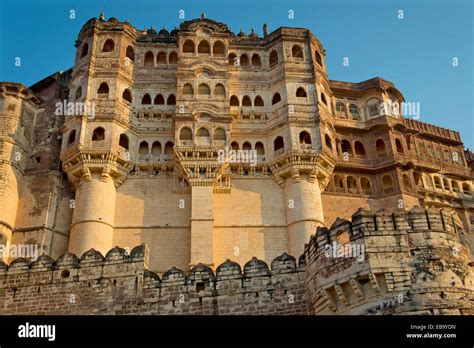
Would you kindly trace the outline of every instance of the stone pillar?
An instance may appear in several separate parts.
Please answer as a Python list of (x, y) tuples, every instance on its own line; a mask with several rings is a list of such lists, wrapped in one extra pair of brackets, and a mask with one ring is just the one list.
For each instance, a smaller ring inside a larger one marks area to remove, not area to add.
[(284, 188), (286, 208), (286, 217), (288, 228), (288, 247), (289, 253), (295, 257), (299, 257), (304, 251), (304, 244), (308, 242), (311, 235), (315, 233), (318, 226), (324, 226), (324, 221), (321, 197), (321, 193), (318, 181), (315, 177), (311, 181), (306, 178), (294, 176), (286, 179)]
[(115, 209), (116, 191), (114, 183), (114, 178), (107, 176), (102, 176), (98, 173), (92, 173), (91, 177), (81, 179), (76, 190), (75, 205), (72, 221), (69, 244), (69, 251), (79, 256), (91, 248), (98, 250), (104, 255), (112, 248), (113, 238)]
[(196, 186), (192, 185), (191, 222), (191, 266), (201, 263), (209, 266), (213, 266), (213, 224), (214, 220), (213, 213), (213, 186)]

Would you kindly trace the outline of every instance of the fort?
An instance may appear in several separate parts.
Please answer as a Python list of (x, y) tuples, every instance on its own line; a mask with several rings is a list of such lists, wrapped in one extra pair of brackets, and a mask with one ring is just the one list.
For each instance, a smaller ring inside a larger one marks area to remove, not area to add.
[[(186, 21), (173, 30), (138, 29), (113, 17), (106, 20), (103, 15), (86, 22), (78, 34), (73, 68), (51, 75), (29, 87), (13, 82), (0, 82), (0, 245), (36, 245), (42, 255), (36, 259), (4, 257), (0, 265), (0, 314), (414, 314), (473, 314), (473, 291), (474, 201), (473, 197), (474, 157), (465, 149), (458, 132), (425, 123), (387, 109), (386, 105), (403, 105), (405, 98), (393, 83), (378, 77), (357, 83), (329, 80), (326, 68), (326, 52), (320, 41), (308, 29), (281, 27), (270, 33), (264, 24), (263, 35), (231, 32), (227, 25), (204, 17)], [(226, 150), (257, 155), (253, 161), (220, 160)], [(360, 250), (361, 254), (341, 257), (327, 251), (336, 244), (345, 250)], [(75, 109), (70, 113), (69, 103), (93, 107)]]

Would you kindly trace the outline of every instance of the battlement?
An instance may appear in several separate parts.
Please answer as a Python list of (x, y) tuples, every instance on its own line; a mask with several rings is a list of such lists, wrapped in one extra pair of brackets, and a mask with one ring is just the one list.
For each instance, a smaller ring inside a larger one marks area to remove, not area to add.
[(374, 214), (364, 209), (359, 209), (352, 217), (351, 221), (338, 218), (330, 228), (320, 227), (305, 247), (306, 272), (307, 284), (316, 284), (307, 288), (309, 305), (313, 313), (324, 314), (339, 313), (344, 314), (407, 313), (422, 313), (429, 314), (436, 309), (445, 314), (472, 311), (472, 305), (462, 299), (474, 298), (471, 255), (462, 231), (462, 223), (456, 215), (444, 210), (432, 208), (424, 209), (415, 206), (409, 211), (399, 210), (392, 213), (383, 210)]
[(21, 258), (12, 261), (8, 267), (4, 262), (0, 262), (0, 314), (136, 314), (141, 313), (160, 314), (303, 314), (307, 312), (304, 285), (304, 261), (301, 257), (299, 261), (285, 253), (273, 260), (270, 267), (263, 261), (253, 258), (245, 264), (242, 270), (239, 264), (229, 260), (218, 266), (215, 271), (200, 263), (187, 272), (174, 267), (160, 276), (148, 270), (149, 249), (143, 244), (136, 247), (128, 254), (124, 249), (116, 247), (111, 250), (104, 257), (92, 248), (80, 257), (67, 252), (55, 261), (44, 254), (31, 264), (27, 259)]

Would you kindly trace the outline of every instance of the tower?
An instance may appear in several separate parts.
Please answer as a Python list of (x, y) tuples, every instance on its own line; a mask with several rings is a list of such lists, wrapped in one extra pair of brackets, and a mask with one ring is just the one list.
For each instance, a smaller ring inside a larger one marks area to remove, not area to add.
[(34, 119), (37, 112), (36, 109), (42, 102), (29, 90), (20, 84), (3, 82), (0, 86), (0, 190), (0, 244), (7, 246), (11, 243), (16, 220), (19, 197), (23, 181), (23, 175), (28, 159), (28, 151), (30, 147), (31, 124), (34, 123)]
[(70, 100), (80, 107), (78, 112), (66, 115), (61, 156), (64, 171), (68, 174), (68, 179), (75, 189), (74, 211), (71, 225), (69, 250), (79, 255), (91, 248), (104, 252), (112, 248), (114, 226), (116, 189), (124, 180), (131, 168), (129, 164), (130, 157), (128, 152), (130, 140), (134, 140), (128, 126), (133, 100), (131, 89), (133, 72), (134, 51), (131, 26), (121, 23), (113, 17), (107, 23), (102, 19), (93, 19), (86, 23), (79, 34), (77, 42), (76, 64), (70, 82)]

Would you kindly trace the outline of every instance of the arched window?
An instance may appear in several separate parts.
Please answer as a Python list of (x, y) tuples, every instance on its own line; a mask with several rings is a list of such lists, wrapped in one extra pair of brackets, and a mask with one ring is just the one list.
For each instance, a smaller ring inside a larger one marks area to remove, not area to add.
[(393, 182), (391, 176), (387, 175), (384, 175), (382, 178), (382, 186), (385, 194), (393, 192)]
[(306, 131), (301, 131), (299, 135), (299, 143), (303, 145), (312, 144), (311, 139), (311, 138), (310, 134)]
[(254, 106), (257, 107), (262, 107), (264, 106), (264, 102), (262, 98), (260, 96), (256, 96), (254, 102)]
[(225, 87), (221, 84), (220, 83), (216, 85), (214, 91), (214, 95), (224, 98), (225, 96)]
[(378, 155), (384, 155), (386, 152), (386, 148), (385, 143), (382, 139), (378, 139), (376, 142), (376, 151)]
[(247, 55), (246, 54), (242, 54), (240, 58), (240, 65), (243, 66), (248, 66), (249, 64), (249, 59)]
[(230, 106), (240, 106), (239, 100), (237, 96), (233, 95), (232, 95), (230, 99)]
[(183, 45), (183, 53), (193, 53), (195, 52), (195, 48), (194, 44), (192, 40), (189, 39), (185, 41)]
[(147, 51), (144, 58), (144, 66), (150, 67), (154, 66), (154, 56), (152, 52), (151, 51)]
[(335, 191), (338, 192), (344, 192), (344, 185), (343, 178), (339, 175), (336, 174), (334, 177), (334, 183)]
[(260, 156), (265, 154), (264, 146), (262, 142), (257, 142), (255, 145), (255, 149), (257, 153), (257, 155), (261, 155)]
[(317, 64), (322, 67), (322, 58), (319, 52), (317, 51), (315, 51), (315, 59)]
[(303, 52), (301, 46), (297, 45), (293, 45), (292, 50), (292, 57), (300, 60), (303, 59)]
[(114, 49), (114, 45), (115, 45), (113, 40), (111, 39), (107, 39), (104, 44), (103, 47), (102, 52), (112, 52)]
[(226, 134), (224, 129), (222, 128), (216, 128), (214, 131), (214, 140), (226, 141)]
[(174, 145), (173, 142), (169, 141), (165, 144), (165, 152), (164, 150), (165, 155), (169, 157), (173, 155), (173, 149)]
[(341, 149), (344, 155), (346, 153), (350, 155), (352, 152), (351, 146), (349, 142), (350, 141), (348, 141), (344, 139), (341, 143)]
[(203, 95), (210, 95), (211, 93), (209, 86), (206, 84), (203, 83), (199, 85), (198, 90), (198, 94)]
[(140, 159), (144, 159), (149, 153), (149, 147), (148, 142), (144, 141), (141, 141), (139, 145), (139, 155)]
[(355, 141), (354, 146), (355, 154), (359, 156), (365, 156), (366, 154), (365, 149), (363, 145), (360, 141)]
[(272, 50), (270, 54), (270, 60), (269, 58), (270, 67), (274, 66), (274, 65), (278, 64), (278, 54), (276, 50)]
[(238, 143), (235, 141), (234, 140), (231, 144), (231, 149), (236, 151), (240, 149), (238, 148), (240, 148)]
[(157, 105), (164, 105), (164, 98), (162, 94), (157, 94), (154, 99), (154, 104)]
[(198, 130), (197, 135), (199, 137), (210, 137), (210, 134), (208, 129), (204, 127), (202, 127)]
[(272, 101), (272, 105), (274, 105), (281, 101), (281, 98), (279, 93), (275, 93), (273, 96)]
[(336, 105), (336, 111), (341, 113), (345, 113), (346, 109), (344, 103), (340, 102), (337, 102)]
[(449, 180), (447, 178), (443, 178), (443, 186), (446, 191), (451, 191), (450, 186)]
[(459, 183), (455, 180), (451, 180), (451, 185), (453, 192), (459, 193), (460, 191)]
[(170, 94), (167, 99), (167, 105), (176, 105), (176, 98), (174, 94)]
[(235, 66), (237, 62), (237, 58), (236, 54), (232, 53), (230, 53), (229, 56), (229, 62), (228, 60), (229, 64), (229, 65), (234, 66)]
[(105, 139), (105, 129), (101, 127), (98, 127), (94, 129), (92, 137), (92, 141), (101, 141)]
[(320, 95), (321, 99), (322, 102), (326, 105), (327, 105), (327, 101), (325, 96), (322, 92)]
[(296, 92), (296, 97), (299, 98), (306, 98), (307, 96), (307, 94), (304, 88), (303, 87), (299, 87)]
[(171, 52), (169, 55), (169, 64), (177, 64), (178, 60), (178, 56), (176, 52)]
[(147, 105), (151, 104), (151, 98), (149, 94), (147, 92), (142, 98), (142, 104)]
[(126, 50), (126, 57), (130, 59), (132, 61), (134, 61), (135, 56), (133, 47), (132, 46), (128, 46)]
[(396, 150), (397, 152), (398, 153), (403, 155), (404, 153), (403, 147), (400, 140), (399, 139), (395, 139)]
[(213, 46), (213, 54), (219, 56), (224, 56), (225, 52), (225, 50), (224, 45), (222, 41), (216, 41)]
[(182, 94), (187, 95), (193, 95), (194, 93), (194, 91), (192, 85), (190, 83), (186, 83), (183, 87), (182, 90)]
[(75, 95), (75, 99), (76, 101), (80, 101), (82, 96), (82, 88), (79, 86), (76, 91)]
[(372, 191), (371, 184), (368, 178), (364, 177), (362, 177), (360, 182), (362, 191), (363, 194), (368, 195), (372, 194)]
[(168, 64), (167, 63), (167, 57), (165, 52), (161, 51), (157, 54), (157, 64), (162, 65)]
[(439, 189), (443, 189), (441, 182), (441, 179), (439, 177), (435, 176), (434, 178), (434, 182), (435, 188)]
[(350, 104), (349, 107), (349, 111), (353, 119), (358, 119), (360, 118), (358, 106), (354, 104)]
[(242, 148), (244, 150), (251, 150), (252, 148), (250, 143), (246, 141), (246, 142), (243, 143)]
[(125, 89), (122, 95), (123, 100), (124, 100), (130, 103), (132, 102), (132, 97), (131, 93), (129, 89)]
[(279, 136), (277, 136), (274, 140), (274, 150), (275, 154), (284, 152), (284, 142), (283, 137)]
[(193, 138), (191, 129), (187, 127), (183, 127), (180, 132), (180, 136), (179, 139), (182, 140), (192, 140), (192, 138)]
[(67, 140), (67, 145), (68, 147), (72, 145), (72, 143), (73, 145), (76, 139), (76, 130), (72, 130), (69, 134), (68, 141)]
[(471, 193), (470, 185), (467, 183), (463, 183), (462, 186), (463, 193), (467, 195), (470, 195)]
[(258, 67), (261, 67), (261, 59), (259, 55), (255, 53), (255, 54), (252, 55), (252, 60), (251, 58), (252, 66)]
[(80, 58), (81, 58), (85, 57), (88, 53), (88, 49), (89, 47), (88, 43), (84, 43), (82, 47)]
[(356, 180), (353, 176), (348, 176), (347, 179), (347, 186), (349, 193), (353, 193), (354, 194), (359, 193)]
[(121, 133), (119, 139), (119, 146), (120, 146), (127, 150), (129, 149), (129, 139), (127, 135), (123, 133)]
[(104, 82), (102, 82), (99, 87), (97, 93), (99, 98), (106, 98), (108, 97), (109, 89), (108, 84)]
[(154, 141), (152, 145), (151, 154), (155, 157), (160, 157), (162, 153), (162, 147), (160, 142), (158, 141)]
[(209, 41), (203, 40), (198, 44), (198, 53), (201, 54), (210, 54), (210, 46), (208, 42)]
[(371, 117), (374, 117), (379, 116), (379, 109), (377, 103), (373, 103), (373, 104), (368, 105), (368, 112)]
[(330, 136), (327, 134), (325, 134), (325, 142), (326, 146), (332, 150), (333, 149), (332, 144), (332, 142)]
[(252, 105), (252, 103), (250, 97), (246, 95), (246, 96), (243, 97), (242, 102), (242, 106), (251, 107)]

